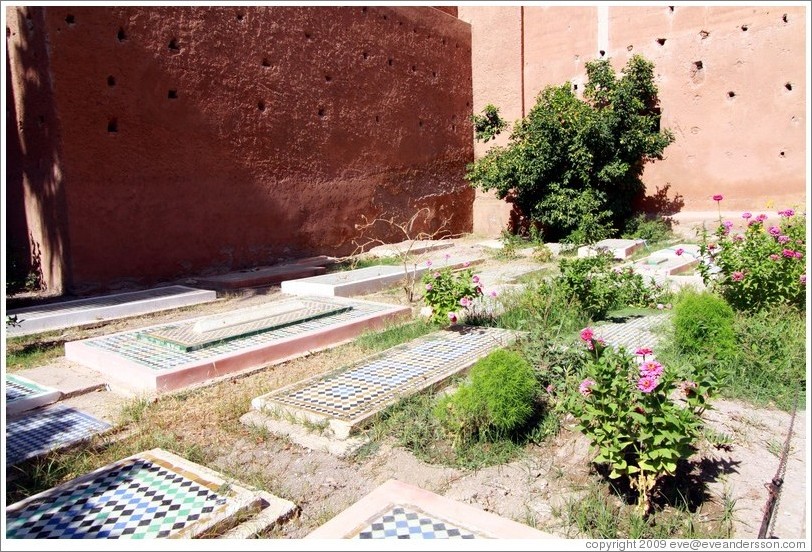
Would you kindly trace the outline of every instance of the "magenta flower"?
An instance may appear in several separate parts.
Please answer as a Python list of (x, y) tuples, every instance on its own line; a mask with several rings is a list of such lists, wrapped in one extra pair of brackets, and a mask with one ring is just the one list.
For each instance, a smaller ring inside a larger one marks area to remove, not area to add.
[(594, 336), (594, 332), (591, 328), (587, 327), (587, 328), (582, 329), (580, 333), (580, 337), (583, 341), (588, 342), (592, 340)]
[(466, 268), (470, 266), (470, 261), (466, 261), (463, 263), (463, 267)]
[(684, 396), (688, 396), (696, 389), (697, 385), (695, 382), (688, 380), (682, 382), (679, 386)]
[(777, 241), (782, 245), (787, 243), (792, 240), (791, 239), (789, 236), (785, 235), (779, 235)]
[(726, 220), (722, 223), (723, 225), (723, 226), (729, 229), (730, 228), (733, 226), (733, 222), (728, 220)]
[(645, 357), (645, 356), (653, 353), (652, 349), (651, 349), (647, 347), (640, 347), (642, 348), (638, 348), (635, 352), (636, 355), (641, 355)]
[(662, 374), (664, 369), (662, 365), (658, 362), (653, 360), (642, 362), (640, 369), (640, 375), (645, 377), (646, 376), (655, 378), (659, 378)]
[(472, 278), (473, 283), (477, 284), (478, 283), (480, 282), (480, 278), (478, 275), (474, 275)]
[(743, 280), (744, 278), (744, 273), (740, 271), (734, 271), (731, 275), (731, 279), (734, 281), (738, 282)]
[(782, 255), (786, 258), (793, 258), (795, 257), (795, 253), (793, 250), (787, 249), (783, 249), (782, 251)]
[(793, 209), (785, 209), (787, 210), (780, 211), (777, 213), (781, 216), (787, 217), (791, 217), (795, 214)]
[(491, 290), (490, 292), (490, 296), (493, 297), (497, 297), (498, 294), (496, 290)]
[(723, 195), (721, 194), (716, 194), (712, 196), (712, 198), (714, 201), (719, 202), (723, 200)]
[(584, 397), (588, 397), (592, 393), (591, 389), (595, 384), (594, 380), (588, 379), (584, 379), (579, 386), (579, 391)]
[(760, 214), (756, 217), (756, 221), (761, 222), (762, 222), (768, 218), (765, 214)]
[(795, 251), (795, 258), (800, 259), (803, 257), (803, 253), (799, 251)]
[(452, 312), (449, 312), (448, 315), (449, 321), (453, 324), (455, 324), (456, 323), (458, 319), (456, 313)]
[(471, 303), (471, 301), (466, 297), (462, 297), (459, 301), (460, 306), (464, 307), (468, 307)]
[(547, 393), (552, 394), (554, 389), (554, 386), (551, 384), (549, 384), (546, 388)]
[(716, 249), (717, 245), (713, 243), (709, 243), (707, 246), (708, 249), (711, 250)]
[(772, 254), (768, 257), (773, 261), (778, 261), (780, 258), (781, 257), (777, 254)]
[(439, 271), (435, 271), (433, 274), (433, 276), (435, 279), (439, 279), (441, 277), (441, 273)]
[(650, 393), (657, 387), (659, 383), (659, 379), (655, 377), (649, 376), (643, 376), (638, 380), (637, 385), (637, 389), (644, 393)]
[(752, 216), (753, 215), (749, 212), (746, 212), (742, 213), (741, 217), (746, 220), (751, 218)]
[(736, 241), (744, 241), (745, 237), (745, 236), (741, 234), (737, 234), (733, 236), (733, 239)]
[(431, 291), (433, 288), (432, 284), (426, 284), (425, 288), (427, 292), (428, 291)]
[(803, 285), (807, 284), (806, 283), (806, 274), (801, 274), (799, 278), (800, 283)]
[(777, 237), (781, 235), (781, 230), (780, 228), (775, 226), (771, 226), (768, 230), (768, 231), (772, 236)]
[(432, 266), (432, 262), (430, 259), (426, 261), (426, 265), (427, 267), (431, 267)]
[(683, 248), (679, 248), (675, 250), (675, 254), (678, 256), (680, 256), (684, 253), (684, 249)]

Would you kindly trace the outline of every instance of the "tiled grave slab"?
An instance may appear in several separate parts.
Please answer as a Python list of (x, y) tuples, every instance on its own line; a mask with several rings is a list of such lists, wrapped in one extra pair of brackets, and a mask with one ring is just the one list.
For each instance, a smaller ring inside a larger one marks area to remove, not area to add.
[(602, 324), (594, 328), (596, 337), (604, 339), (606, 343), (615, 347), (624, 347), (627, 352), (633, 353), (637, 348), (646, 347), (654, 349), (659, 342), (660, 337), (653, 330), (667, 320), (667, 314), (659, 315), (643, 316), (632, 318), (624, 322)]
[(199, 277), (195, 279), (200, 287), (216, 289), (236, 289), (257, 286), (268, 286), (278, 284), (284, 280), (308, 277), (324, 273), (327, 269), (323, 266), (296, 263), (242, 270), (215, 276)]
[(110, 429), (111, 425), (74, 408), (58, 405), (38, 410), (17, 418), (7, 420), (6, 429), (6, 465), (13, 465), (56, 449), (70, 446)]
[(167, 286), (148, 290), (115, 294), (97, 297), (62, 302), (41, 306), (13, 310), (6, 313), (11, 316), (17, 316), (20, 325), (6, 328), (9, 336), (25, 335), (34, 333), (138, 315), (208, 302), (216, 300), (216, 293), (212, 291), (202, 290), (184, 286)]
[(96, 538), (188, 538), (215, 535), (248, 514), (259, 510), (262, 506), (260, 497), (244, 488), (225, 480), (216, 473), (161, 449), (155, 449), (128, 457), (12, 505), (6, 509), (6, 537), (10, 539), (77, 538), (87, 539)]
[[(701, 257), (700, 246), (695, 244), (686, 244), (679, 244), (665, 248), (653, 252), (648, 256), (655, 257), (677, 258), (681, 257), (698, 259)], [(680, 254), (676, 254), (679, 250)]]
[(634, 271), (644, 276), (651, 275), (660, 275), (669, 276), (681, 274), (691, 271), (699, 265), (700, 259), (687, 254), (681, 256), (655, 255), (653, 254), (632, 264)]
[(578, 248), (578, 257), (582, 257), (595, 256), (600, 250), (605, 250), (612, 253), (615, 259), (626, 259), (630, 257), (645, 246), (645, 240), (615, 239), (605, 239), (591, 245), (583, 246)]
[(18, 413), (47, 405), (58, 401), (61, 395), (60, 391), (39, 384), (26, 378), (11, 374), (5, 374), (5, 395), (6, 411), (7, 415), (14, 415)]
[(475, 539), (479, 538), (524, 539), (552, 539), (556, 537), (516, 522), (396, 480), (391, 479), (305, 537), (309, 539)]
[[(406, 271), (403, 266), (381, 265), (358, 269), (336, 272), (314, 277), (283, 281), (281, 285), (281, 292), (293, 295), (305, 295), (327, 297), (348, 297), (376, 292), (394, 285), (406, 277)], [(429, 266), (425, 263), (409, 267), (409, 274), (419, 278), (428, 270), (449, 266), (456, 268), (477, 264), (485, 260), (479, 257), (465, 258), (446, 258), (441, 257)]]
[[(411, 311), (409, 307), (340, 298), (305, 298), (301, 300), (327, 301), (337, 306), (350, 306), (349, 310), (235, 339), (193, 351), (181, 351), (142, 339), (143, 334), (164, 331), (178, 323), (166, 324), (66, 343), (65, 348), (66, 358), (89, 367), (105, 375), (112, 384), (140, 391), (169, 391), (189, 386), (232, 373), (285, 361), (306, 353), (332, 347), (356, 337), (365, 330), (384, 327), (387, 323), (409, 315)], [(185, 321), (194, 324), (203, 317)]]
[(330, 315), (336, 314), (352, 309), (351, 305), (340, 305), (322, 300), (313, 300), (289, 299), (249, 308), (222, 315), (210, 316), (198, 320), (194, 323), (189, 322), (174, 325), (139, 334), (139, 338), (187, 352), (230, 341), (236, 339)]
[(299, 382), (254, 399), (251, 404), (254, 409), (275, 414), (285, 413), (295, 418), (321, 423), (327, 422), (336, 438), (345, 439), (364, 425), (381, 410), (403, 398), (438, 384), (470, 367), (475, 361), (497, 348), (507, 345), (517, 338), (516, 332), (494, 328), (460, 326), (441, 331), (390, 349), (373, 357), (334, 371)]
[(398, 256), (407, 253), (411, 255), (418, 255), (432, 251), (435, 251), (453, 247), (454, 243), (450, 240), (408, 240), (399, 243), (382, 245), (371, 248), (368, 253), (373, 256), (379, 257)]

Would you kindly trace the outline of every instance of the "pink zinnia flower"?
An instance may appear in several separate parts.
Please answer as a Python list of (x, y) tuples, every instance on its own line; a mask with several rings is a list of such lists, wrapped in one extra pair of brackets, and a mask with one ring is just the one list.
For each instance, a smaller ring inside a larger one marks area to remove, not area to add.
[(659, 362), (652, 360), (642, 363), (639, 370), (641, 376), (647, 376), (657, 378), (662, 375), (664, 368)]
[(426, 261), (426, 265), (427, 267), (431, 267), (432, 266), (432, 262), (430, 259)]
[(768, 218), (765, 214), (759, 214), (756, 218), (756, 219), (758, 222), (762, 222)]
[(785, 217), (791, 217), (795, 214), (793, 209), (785, 209), (787, 210), (779, 211), (778, 214)]
[(799, 278), (800, 283), (803, 285), (807, 284), (806, 283), (806, 276), (805, 274), (801, 274)]
[(431, 291), (433, 288), (432, 284), (426, 284), (425, 288), (427, 292), (428, 291)]
[(659, 379), (655, 377), (649, 376), (643, 376), (638, 380), (637, 385), (637, 389), (644, 393), (650, 393), (656, 388), (659, 383)]
[(780, 258), (781, 257), (777, 254), (772, 254), (768, 257), (773, 261), (778, 261)]
[(799, 251), (795, 251), (795, 258), (800, 259), (803, 257), (803, 253)]
[(736, 282), (741, 281), (744, 279), (744, 273), (740, 271), (734, 271), (731, 275), (731, 279)]
[(480, 282), (480, 278), (478, 275), (474, 275), (472, 278), (473, 283), (477, 284), (478, 283)]
[(462, 297), (459, 301), (460, 306), (464, 307), (468, 307), (471, 304), (469, 299), (466, 297)]
[(554, 386), (551, 384), (549, 384), (546, 388), (547, 393), (552, 394), (554, 389)]
[(743, 241), (745, 238), (745, 236), (741, 234), (737, 234), (733, 236), (733, 239), (736, 241)]
[(497, 297), (498, 294), (496, 290), (491, 290), (490, 292), (490, 296), (493, 297)]
[(780, 228), (775, 226), (771, 226), (768, 230), (768, 231), (772, 236), (777, 237), (781, 235), (781, 230)]
[(721, 194), (714, 194), (712, 198), (713, 200), (719, 202), (723, 200), (723, 195)]
[(659, 303), (656, 306), (656, 308), (659, 310), (663, 310), (665, 308), (664, 305), (665, 304)]
[(437, 271), (436, 270), (433, 274), (433, 276), (435, 279), (439, 279), (441, 277), (441, 273)]
[(722, 223), (723, 225), (723, 226), (729, 229), (729, 228), (733, 226), (733, 225), (732, 221), (726, 220)]
[(675, 254), (678, 256), (680, 256), (684, 253), (684, 249), (683, 248), (679, 248), (675, 250)]
[(579, 386), (579, 391), (585, 398), (591, 394), (591, 389), (595, 384), (594, 380), (588, 379), (584, 379)]
[(594, 332), (591, 328), (587, 327), (587, 328), (582, 329), (580, 333), (580, 337), (583, 341), (588, 342), (592, 340), (594, 336)]
[(791, 239), (789, 236), (785, 235), (779, 235), (777, 241), (782, 245), (787, 243), (792, 240)]
[(638, 348), (635, 352), (636, 355), (640, 355), (645, 356), (653, 353), (652, 349), (645, 347), (640, 347), (642, 348)]
[(753, 215), (749, 212), (746, 212), (742, 213), (741, 217), (746, 220), (751, 218), (752, 216)]
[(682, 382), (679, 386), (682, 392), (686, 397), (696, 389), (697, 385), (695, 382), (688, 380)]
[(783, 249), (782, 254), (784, 257), (789, 258), (793, 258), (795, 257), (795, 253), (793, 250), (787, 249)]
[(450, 321), (452, 324), (456, 323), (458, 319), (456, 313), (452, 312), (448, 312), (448, 317)]

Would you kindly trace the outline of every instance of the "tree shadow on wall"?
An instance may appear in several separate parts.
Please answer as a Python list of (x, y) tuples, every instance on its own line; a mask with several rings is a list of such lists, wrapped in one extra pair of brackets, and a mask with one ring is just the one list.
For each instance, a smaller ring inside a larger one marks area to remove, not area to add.
[(681, 211), (684, 206), (684, 197), (677, 192), (672, 199), (667, 196), (672, 185), (668, 182), (663, 188), (656, 187), (656, 192), (651, 195), (643, 196), (638, 202), (636, 206), (637, 210), (651, 215), (655, 215), (665, 217), (670, 217)]

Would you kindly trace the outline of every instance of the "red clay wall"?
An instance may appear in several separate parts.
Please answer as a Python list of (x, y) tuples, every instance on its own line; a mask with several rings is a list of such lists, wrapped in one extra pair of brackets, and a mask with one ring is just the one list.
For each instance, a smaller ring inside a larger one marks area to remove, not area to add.
[[(470, 231), (473, 193), (463, 179), (465, 165), (474, 158), (468, 115), (471, 109), (470, 26), (432, 8), (336, 7), (44, 7), (44, 25), (31, 31), (47, 36), (55, 108), (59, 127), (50, 146), (61, 150), (62, 185), (66, 196), (72, 289), (78, 292), (133, 283), (141, 285), (191, 275), (264, 264), (283, 257), (351, 253), (362, 215), (407, 218), (419, 207), (429, 207), (434, 228), (450, 217), (452, 232)], [(21, 68), (12, 50), (12, 71)], [(14, 97), (30, 94), (25, 86)]]
[[(488, 88), (475, 92), (475, 113), (505, 91), (499, 80), (479, 74), (484, 62), (495, 57), (490, 43), (476, 39), (490, 29), (479, 29), (479, 21), (515, 38), (502, 36), (501, 41), (523, 41), (523, 96), (528, 111), (544, 86), (570, 81), (582, 88), (585, 78), (584, 62), (600, 57), (600, 49), (619, 71), (632, 54), (641, 54), (654, 62), (662, 109), (662, 125), (675, 133), (676, 141), (665, 150), (665, 160), (648, 165), (643, 177), (649, 194), (669, 186), (669, 199), (681, 194), (685, 211), (716, 210), (710, 196), (718, 192), (726, 196), (724, 209), (780, 208), (805, 203), (807, 134), (806, 13), (803, 6), (786, 7), (670, 6), (524, 7), (521, 33), (516, 31), (512, 15), (504, 15), (503, 27), (488, 20), (505, 7), (460, 7), (460, 18), (472, 22), (474, 83), (489, 80)], [(514, 56), (512, 47), (504, 50), (508, 60)], [(474, 228), (483, 227), (485, 221), (475, 220)], [(703, 69), (696, 69), (699, 60)]]

